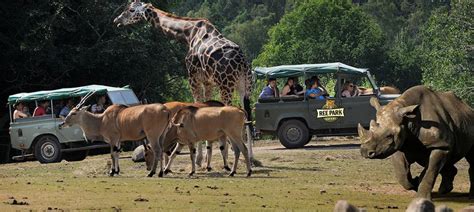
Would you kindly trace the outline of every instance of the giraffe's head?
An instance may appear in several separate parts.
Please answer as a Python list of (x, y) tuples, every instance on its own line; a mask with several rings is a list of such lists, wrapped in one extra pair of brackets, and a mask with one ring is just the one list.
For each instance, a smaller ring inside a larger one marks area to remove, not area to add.
[(129, 4), (128, 4), (124, 11), (117, 17), (114, 19), (114, 23), (117, 24), (117, 27), (123, 26), (136, 23), (146, 18), (145, 17), (146, 4), (142, 2), (139, 1), (141, 0), (134, 0)]

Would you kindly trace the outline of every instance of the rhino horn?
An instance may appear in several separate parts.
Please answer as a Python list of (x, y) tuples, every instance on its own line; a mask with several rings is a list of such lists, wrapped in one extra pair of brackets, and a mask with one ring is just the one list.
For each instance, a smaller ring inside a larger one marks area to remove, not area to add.
[(371, 97), (370, 101), (370, 105), (374, 107), (376, 110), (376, 111), (380, 111), (378, 110), (382, 107), (381, 106), (377, 98), (375, 97)]
[(368, 134), (368, 130), (366, 130), (359, 122), (358, 127), (358, 134), (360, 138), (360, 139), (363, 143), (364, 140), (366, 140)]

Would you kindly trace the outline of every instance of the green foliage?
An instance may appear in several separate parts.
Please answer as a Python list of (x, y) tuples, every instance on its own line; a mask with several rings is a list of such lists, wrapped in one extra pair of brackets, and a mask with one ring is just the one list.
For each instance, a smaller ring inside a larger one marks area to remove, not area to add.
[(377, 72), (383, 62), (384, 56), (382, 31), (372, 18), (365, 13), (359, 8), (352, 5), (346, 1), (311, 0), (301, 4), (293, 11), (285, 15), (278, 24), (269, 31), (270, 39), (268, 43), (264, 46), (264, 50), (254, 61), (254, 65), (263, 66), (268, 66), (284, 64), (321, 63), (338, 61), (359, 67), (367, 67)]
[(179, 93), (171, 89), (182, 90), (180, 87), (170, 86), (178, 76), (183, 75), (183, 49), (163, 36), (161, 32), (154, 29), (149, 25), (118, 28), (111, 22), (122, 10), (123, 1), (73, 1), (53, 0), (53, 1), (0, 3), (4, 12), (2, 20), (9, 19), (0, 23), (1, 33), (1, 62), (2, 72), (10, 73), (3, 79), (1, 97), (2, 101), (6, 100), (6, 96), (14, 93), (74, 86), (89, 84), (102, 84), (114, 86), (123, 86), (128, 84), (136, 91), (138, 96), (153, 101), (163, 101), (166, 97)]
[(440, 10), (435, 11), (422, 31), (422, 43), (419, 48), (421, 63), (421, 68), (423, 72), (423, 83), (429, 85), (435, 89), (444, 91), (449, 90), (453, 91), (471, 105), (474, 105), (474, 88), (473, 49), (472, 45), (474, 42), (473, 26), (474, 20), (474, 2), (470, 1), (461, 1), (457, 3), (453, 3), (453, 7), (452, 11)]
[(370, 0), (362, 6), (363, 10), (370, 14), (379, 23), (384, 33), (385, 41), (385, 47), (388, 57), (381, 71), (377, 76), (380, 83), (392, 85), (404, 90), (412, 86), (420, 84), (422, 79), (419, 54), (416, 47), (420, 44), (420, 35), (419, 30), (428, 19), (432, 10), (449, 5), (450, 1), (403, 0)]

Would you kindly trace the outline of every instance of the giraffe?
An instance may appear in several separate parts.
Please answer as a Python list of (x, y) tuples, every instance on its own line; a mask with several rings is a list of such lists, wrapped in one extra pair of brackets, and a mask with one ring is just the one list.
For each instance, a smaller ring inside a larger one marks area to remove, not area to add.
[[(249, 98), (252, 86), (252, 75), (250, 66), (239, 46), (222, 35), (211, 22), (206, 19), (198, 18), (180, 17), (156, 8), (152, 4), (141, 2), (136, 0), (131, 2), (119, 16), (114, 19), (114, 23), (119, 27), (136, 23), (144, 20), (151, 23), (156, 28), (161, 29), (163, 33), (187, 45), (188, 49), (185, 60), (189, 83), (194, 101), (197, 102), (203, 102), (210, 99), (212, 94), (213, 88), (217, 87), (220, 93), (222, 102), (227, 105), (231, 104), (233, 91), (237, 90), (240, 95), (240, 102), (247, 113), (247, 120), (251, 121), (251, 111)], [(250, 127), (247, 127), (247, 134), (250, 157), (254, 162), (251, 145)], [(199, 143), (196, 162), (200, 166), (202, 159), (202, 147)], [(209, 161), (212, 149), (211, 143), (207, 142), (207, 158)], [(227, 148), (227, 146), (219, 148)]]

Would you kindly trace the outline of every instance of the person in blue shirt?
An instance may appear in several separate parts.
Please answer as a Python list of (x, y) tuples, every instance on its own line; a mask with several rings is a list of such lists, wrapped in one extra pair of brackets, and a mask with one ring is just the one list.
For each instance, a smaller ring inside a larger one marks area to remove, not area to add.
[(305, 96), (308, 98), (324, 100), (323, 92), (318, 88), (318, 81), (316, 80), (312, 80), (310, 83), (310, 88), (306, 90)]
[(270, 98), (279, 97), (279, 92), (277, 86), (277, 82), (275, 78), (269, 78), (268, 81), (267, 86), (263, 88), (262, 92), (260, 93), (259, 98)]
[(74, 106), (74, 100), (72, 99), (68, 99), (67, 102), (66, 106), (63, 107), (59, 114), (59, 117), (64, 119), (66, 116), (67, 118), (67, 116)]

